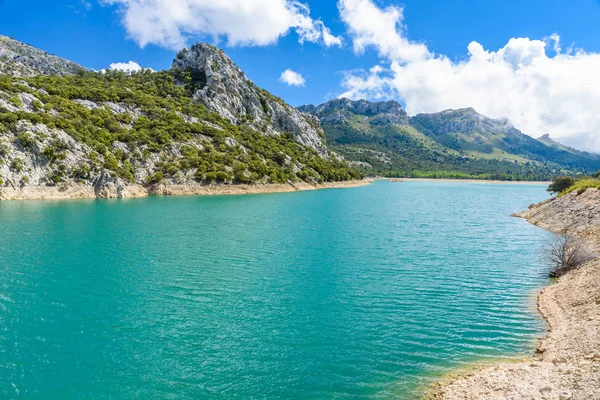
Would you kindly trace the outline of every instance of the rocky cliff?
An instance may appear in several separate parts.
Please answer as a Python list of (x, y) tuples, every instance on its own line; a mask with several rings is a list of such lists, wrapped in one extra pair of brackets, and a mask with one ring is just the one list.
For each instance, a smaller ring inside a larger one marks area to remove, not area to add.
[(236, 125), (245, 124), (263, 133), (273, 135), (280, 135), (284, 133), (293, 133), (299, 142), (314, 149), (321, 157), (328, 158), (329, 154), (324, 139), (324, 134), (317, 120), (310, 115), (301, 112), (286, 104), (283, 100), (256, 86), (232, 60), (222, 51), (211, 45), (200, 43), (178, 53), (172, 65), (172, 70), (189, 72), (192, 79), (191, 83), (194, 87), (193, 99), (201, 103)]
[(37, 75), (59, 75), (74, 74), (81, 71), (85, 71), (85, 68), (77, 64), (59, 57), (55, 56), (26, 44), (4, 36), (0, 34), (0, 74), (24, 77), (29, 77)]

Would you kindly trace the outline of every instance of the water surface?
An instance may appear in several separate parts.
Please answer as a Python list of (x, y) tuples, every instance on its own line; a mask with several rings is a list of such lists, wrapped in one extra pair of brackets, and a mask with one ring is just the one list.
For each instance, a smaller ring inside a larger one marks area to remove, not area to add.
[(421, 386), (447, 371), (481, 359), (526, 354), (545, 327), (531, 302), (536, 290), (547, 282), (540, 252), (550, 235), (509, 215), (547, 197), (543, 186), (436, 182), (379, 183), (361, 188), (297, 193), (226, 197), (195, 197), (47, 202), (0, 202), (0, 398), (80, 399), (223, 398), (414, 398)]

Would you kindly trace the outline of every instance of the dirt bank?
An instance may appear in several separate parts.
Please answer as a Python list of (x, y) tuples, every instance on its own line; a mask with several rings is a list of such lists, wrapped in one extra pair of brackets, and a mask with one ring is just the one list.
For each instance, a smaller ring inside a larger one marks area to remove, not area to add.
[(370, 184), (374, 181), (366, 178), (365, 180), (338, 182), (331, 182), (315, 185), (305, 183), (283, 184), (232, 185), (158, 185), (148, 188), (137, 185), (108, 187), (104, 186), (100, 190), (90, 185), (38, 186), (26, 186), (19, 188), (4, 187), (0, 189), (0, 200), (48, 200), (71, 199), (100, 198), (125, 198), (144, 197), (150, 195), (180, 196), (185, 195), (233, 195), (290, 192), (313, 190), (356, 187)]

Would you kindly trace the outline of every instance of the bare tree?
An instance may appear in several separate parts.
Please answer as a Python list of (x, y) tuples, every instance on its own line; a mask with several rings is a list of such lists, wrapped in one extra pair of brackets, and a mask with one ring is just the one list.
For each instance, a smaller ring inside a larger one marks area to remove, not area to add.
[(573, 235), (557, 235), (556, 239), (552, 245), (550, 245), (548, 255), (548, 261), (553, 267), (549, 277), (557, 278), (560, 277), (573, 270), (577, 269), (587, 262), (591, 261), (595, 258), (593, 254), (586, 250), (582, 242)]

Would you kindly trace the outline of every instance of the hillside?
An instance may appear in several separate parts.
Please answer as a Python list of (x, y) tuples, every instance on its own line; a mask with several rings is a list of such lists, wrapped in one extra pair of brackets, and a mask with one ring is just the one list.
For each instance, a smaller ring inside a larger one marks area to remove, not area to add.
[[(306, 182), (314, 184), (331, 181), (342, 181), (359, 177), (358, 173), (350, 168), (337, 156), (327, 150), (323, 132), (313, 118), (294, 109), (278, 98), (255, 86), (223, 52), (209, 45), (200, 44), (179, 52), (170, 71), (152, 72), (148, 70), (133, 74), (112, 71), (107, 73), (64, 69), (58, 75), (56, 58), (46, 65), (34, 54), (36, 74), (27, 62), (0, 69), (0, 184), (13, 190), (26, 187), (91, 186), (98, 197), (125, 197), (148, 190), (157, 185), (196, 185)], [(0, 41), (0, 51), (6, 53), (6, 44)], [(11, 52), (20, 48), (9, 41)], [(29, 55), (33, 50), (23, 45)], [(15, 68), (21, 68), (22, 73), (15, 73)]]
[(29, 77), (42, 74), (49, 75), (64, 75), (73, 74), (86, 69), (77, 64), (59, 57), (52, 55), (44, 51), (5, 36), (0, 35), (0, 73), (6, 75)]
[(526, 135), (516, 129), (507, 120), (494, 120), (479, 114), (474, 109), (450, 110), (433, 114), (422, 114), (409, 118), (398, 102), (372, 103), (362, 100), (357, 102), (346, 99), (338, 99), (318, 106), (303, 106), (298, 109), (313, 114), (321, 120), (329, 145), (349, 160), (351, 164), (366, 174), (396, 177), (442, 177), (523, 180), (547, 180), (558, 174), (586, 174), (600, 169), (600, 156), (550, 145)]

